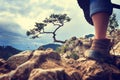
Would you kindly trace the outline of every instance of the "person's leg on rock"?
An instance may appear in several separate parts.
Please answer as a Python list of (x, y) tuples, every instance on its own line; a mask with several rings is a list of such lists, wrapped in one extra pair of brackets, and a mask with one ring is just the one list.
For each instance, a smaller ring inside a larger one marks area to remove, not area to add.
[[(86, 0), (88, 1), (87, 5), (89, 3), (88, 7), (84, 7), (84, 6), (88, 6), (84, 4), (83, 6), (80, 2), (82, 1), (78, 0), (78, 2), (80, 6), (82, 5), (81, 9), (82, 8), (83, 9), (85, 17), (86, 17), (87, 14), (87, 17), (89, 12), (90, 15), (88, 16), (91, 16), (85, 19), (92, 18), (88, 20), (87, 20), (90, 24), (94, 25), (95, 31), (95, 36), (93, 41), (92, 44), (91, 48), (85, 52), (84, 56), (88, 58), (93, 59), (98, 61), (109, 62), (111, 59), (111, 57), (109, 53), (110, 39), (107, 39), (106, 36), (107, 29), (109, 20), (109, 17), (112, 13), (112, 8), (111, 1), (109, 0)], [(88, 8), (89, 10), (86, 9)], [(91, 20), (93, 21), (88, 21)]]

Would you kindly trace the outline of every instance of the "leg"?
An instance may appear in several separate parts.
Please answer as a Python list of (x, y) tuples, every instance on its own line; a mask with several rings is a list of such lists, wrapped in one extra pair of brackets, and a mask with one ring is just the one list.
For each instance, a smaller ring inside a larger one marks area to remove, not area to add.
[(90, 15), (92, 19), (94, 27), (95, 27), (95, 39), (105, 39), (106, 37), (106, 33), (108, 25), (109, 17), (112, 13), (112, 5), (110, 0), (90, 0)]
[(110, 16), (112, 12), (112, 8), (111, 5), (110, 0), (90, 0), (90, 15), (92, 19), (94, 27), (95, 27), (95, 37), (94, 39), (91, 47), (90, 50), (87, 50), (84, 55), (85, 55), (85, 57), (99, 61), (111, 63), (113, 63), (108, 61), (112, 61), (112, 59), (109, 53), (110, 40), (106, 38), (106, 34), (108, 25), (109, 17)]
[(109, 14), (107, 13), (101, 12), (103, 13), (97, 13), (92, 16), (93, 23), (95, 28), (95, 39), (105, 39), (106, 37), (106, 33), (108, 25), (109, 18)]

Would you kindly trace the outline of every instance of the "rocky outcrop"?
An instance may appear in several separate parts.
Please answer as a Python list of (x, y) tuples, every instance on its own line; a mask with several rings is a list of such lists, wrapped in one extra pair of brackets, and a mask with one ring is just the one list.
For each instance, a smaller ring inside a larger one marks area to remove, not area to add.
[(81, 71), (82, 75), (82, 80), (119, 80), (120, 78), (120, 69), (119, 69), (116, 67), (115, 66), (104, 63), (99, 63), (95, 61), (91, 60), (87, 60), (82, 62), (80, 60), (81, 63), (77, 66), (77, 70), (78, 69)]
[(45, 69), (47, 70), (41, 69), (33, 69), (31, 72), (30, 76), (28, 80), (59, 80), (57, 79), (62, 80), (64, 79), (65, 72), (64, 69), (60, 68), (56, 68), (54, 69)]
[[(47, 59), (55, 59), (55, 61), (58, 60), (60, 60), (60, 56), (55, 52), (51, 52), (51, 50), (42, 51), (40, 50), (35, 50), (35, 51), (28, 53), (29, 52), (23, 53), (25, 52), (16, 55), (12, 57), (9, 58), (7, 62), (9, 67), (11, 67), (8, 69), (14, 68), (14, 70), (12, 70), (8, 73), (3, 75), (4, 76), (0, 76), (0, 80), (4, 80), (4, 77), (6, 80), (6, 78), (13, 80), (27, 80), (29, 75), (30, 75), (30, 72), (35, 68), (39, 68), (39, 67), (42, 63), (46, 62)], [(24, 57), (26, 57), (30, 57), (29, 58), (29, 59), (27, 58), (27, 60), (23, 57), (21, 59), (22, 54), (23, 55), (25, 54), (28, 54), (28, 55)], [(31, 57), (28, 56), (30, 56), (29, 54), (33, 54), (32, 55)], [(17, 62), (16, 60), (17, 58)]]
[(0, 80), (120, 80), (120, 42), (120, 38), (116, 35), (115, 41), (112, 50), (111, 48), (111, 53), (114, 59), (114, 64), (102, 63), (94, 61), (96, 60), (87, 59), (83, 56), (84, 50), (85, 52), (91, 45), (91, 39), (78, 38), (74, 37), (73, 37), (69, 40), (67, 40), (65, 44), (64, 44), (56, 51), (50, 48), (46, 49), (42, 49), (42, 48), (32, 51), (24, 51), (8, 58), (8, 60), (0, 59)]
[(0, 61), (0, 65), (1, 67), (4, 63), (5, 64), (6, 61), (5, 60), (1, 58)]
[(28, 60), (29, 60), (32, 55), (32, 51), (24, 51), (20, 53), (12, 56), (8, 58), (7, 63), (10, 67), (10, 69), (16, 69), (17, 67), (18, 66), (22, 64)]
[[(84, 52), (88, 49), (90, 48), (92, 41), (92, 39), (90, 38), (80, 38), (72, 37), (71, 39), (67, 40), (65, 44), (64, 44), (60, 47), (59, 47), (57, 51), (58, 51), (58, 53), (62, 54), (62, 57), (70, 58), (68, 57), (75, 58), (72, 56), (76, 55), (74, 56), (78, 55), (79, 57), (83, 57)], [(111, 39), (111, 49), (110, 53), (114, 55), (120, 55), (120, 29), (116, 29), (118, 30), (113, 30), (111, 34), (107, 34), (107, 37)]]
[(80, 38), (72, 37), (71, 39), (66, 41), (66, 43), (62, 45), (62, 46), (57, 49), (57, 52), (63, 55), (60, 56), (67, 58), (79, 59), (77, 58), (82, 57), (83, 57), (84, 52), (88, 49), (90, 48), (92, 40), (90, 39)]
[[(23, 52), (18, 54), (11, 57), (6, 61), (1, 60), (2, 64), (1, 64), (0, 69), (3, 68), (7, 70), (7, 72), (1, 72), (0, 70), (0, 80), (119, 80), (120, 78), (120, 73), (119, 62), (115, 62), (119, 64), (116, 64), (116, 65), (104, 63), (100, 63), (93, 60), (85, 59), (87, 58), (82, 57), (77, 60), (71, 59), (73, 58), (67, 59), (68, 58), (63, 58), (56, 52), (51, 49), (46, 49), (48, 50), (43, 50), (25, 51)], [(1, 67), (3, 65), (7, 65), (9, 67)], [(119, 61), (118, 58), (117, 56), (116, 60)], [(117, 65), (119, 66), (116, 66)]]

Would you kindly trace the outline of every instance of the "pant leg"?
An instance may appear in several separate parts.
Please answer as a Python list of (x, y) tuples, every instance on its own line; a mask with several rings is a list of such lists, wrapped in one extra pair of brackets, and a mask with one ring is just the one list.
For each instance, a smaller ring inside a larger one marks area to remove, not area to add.
[(112, 14), (113, 8), (111, 2), (111, 0), (90, 0), (90, 16), (93, 17), (91, 16), (97, 13), (104, 12), (105, 12), (109, 14), (110, 16)]
[(100, 12), (105, 12), (109, 14), (110, 16), (112, 14), (113, 6), (112, 8), (111, 0), (77, 0), (79, 5), (83, 10), (86, 21), (90, 24), (93, 25), (92, 18), (91, 20), (92, 15), (93, 15)]
[(89, 24), (93, 25), (92, 18), (91, 20), (90, 13), (90, 0), (77, 0), (79, 5), (82, 10), (83, 10), (84, 16), (86, 20)]

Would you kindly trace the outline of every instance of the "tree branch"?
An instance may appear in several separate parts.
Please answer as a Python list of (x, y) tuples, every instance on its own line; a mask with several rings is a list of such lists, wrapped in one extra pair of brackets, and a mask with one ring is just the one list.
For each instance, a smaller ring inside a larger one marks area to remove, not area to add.
[[(61, 28), (64, 24), (65, 23), (70, 21), (71, 19), (66, 15), (68, 14), (53, 14), (48, 17), (50, 18), (45, 18), (45, 21), (44, 19), (42, 23), (36, 23), (35, 28), (31, 29), (33, 30), (27, 31), (27, 35), (29, 36), (30, 35), (34, 35), (32, 38), (34, 39), (39, 37), (40, 34), (52, 34), (53, 36), (52, 35), (54, 42), (65, 43), (66, 41), (57, 40), (56, 38), (56, 34), (57, 30)], [(50, 31), (45, 31), (44, 28), (46, 26), (48, 26), (46, 25), (50, 23), (54, 24), (52, 25), (56, 27), (55, 28), (54, 30), (49, 32)]]
[(55, 43), (56, 42), (65, 43), (65, 41), (58, 40), (56, 39), (56, 35), (57, 34), (53, 33), (53, 38)]

